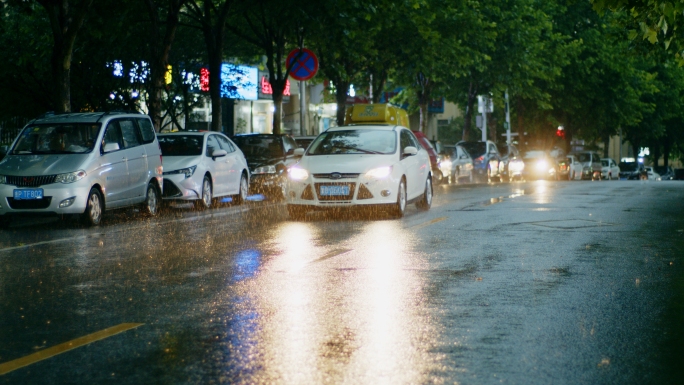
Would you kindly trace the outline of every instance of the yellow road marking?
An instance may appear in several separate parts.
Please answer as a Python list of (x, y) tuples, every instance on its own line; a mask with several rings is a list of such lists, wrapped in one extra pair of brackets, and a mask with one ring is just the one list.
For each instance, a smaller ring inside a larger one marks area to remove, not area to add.
[(124, 323), (117, 325), (55, 346), (15, 360), (0, 364), (0, 376), (15, 370), (35, 363), (74, 349), (112, 336), (143, 325), (142, 323)]
[(439, 217), (428, 222), (413, 226), (410, 228), (414, 229), (426, 227), (435, 223), (437, 223), (443, 221), (447, 219), (447, 217)]

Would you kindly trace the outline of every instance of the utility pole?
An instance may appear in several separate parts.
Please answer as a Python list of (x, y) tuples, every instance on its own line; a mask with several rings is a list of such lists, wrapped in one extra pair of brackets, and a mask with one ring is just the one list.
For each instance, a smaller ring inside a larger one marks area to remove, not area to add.
[(511, 129), (510, 118), (509, 97), (508, 90), (506, 90), (505, 93), (505, 116), (506, 139), (507, 145), (511, 145)]
[(300, 111), (300, 123), (299, 136), (303, 136), (307, 134), (305, 125), (306, 111), (307, 110), (306, 105), (306, 94), (305, 90), (306, 86), (306, 81), (300, 81), (299, 84)]

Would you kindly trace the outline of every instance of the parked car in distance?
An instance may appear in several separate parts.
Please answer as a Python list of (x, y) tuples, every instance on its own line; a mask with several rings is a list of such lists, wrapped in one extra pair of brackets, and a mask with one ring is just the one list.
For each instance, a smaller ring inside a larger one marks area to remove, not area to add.
[(242, 134), (234, 136), (232, 140), (240, 149), (246, 158), (250, 171), (250, 192), (264, 195), (276, 199), (283, 199), (286, 193), (288, 168), (297, 162), (300, 157), (296, 156), (294, 150), (298, 147), (295, 141), (290, 135), (260, 134)]
[(161, 149), (165, 168), (163, 175), (164, 191), (162, 198), (167, 201), (192, 201), (197, 209), (205, 209), (211, 207), (216, 197), (233, 196), (233, 202), (240, 204), (246, 200), (249, 189), (249, 172), (246, 160), (241, 151), (228, 137), (223, 134), (215, 132), (177, 132), (175, 133), (161, 134), (157, 136)]
[(473, 159), (474, 178), (476, 182), (487, 182), (499, 179), (502, 167), (501, 158), (497, 147), (494, 142), (487, 140), (486, 142), (478, 141), (464, 141), (457, 143), (466, 149)]
[(316, 137), (317, 136), (295, 136), (297, 137), (293, 137), (298, 148), (302, 148), (306, 149)]
[(654, 170), (661, 176), (661, 180), (673, 180), (675, 176), (675, 174), (673, 168), (669, 166), (654, 166)]
[(645, 171), (643, 163), (639, 162), (620, 162), (619, 165), (620, 171), (619, 175), (620, 179), (627, 180), (637, 180), (641, 179), (644, 180), (648, 177)]
[(433, 181), (435, 185), (442, 183), (444, 176), (440, 168), (441, 156), (437, 152), (428, 138), (420, 131), (412, 131), (414, 135), (418, 140), (420, 144), (427, 152), (429, 154)]
[(448, 183), (465, 183), (473, 183), (473, 162), (472, 158), (465, 148), (459, 145), (445, 145), (443, 147), (445, 156), (444, 160), (440, 163), (444, 175), (448, 176)]
[(602, 167), (601, 178), (609, 180), (615, 179), (619, 179), (620, 169), (614, 160), (610, 158), (602, 158), (601, 161)]
[(522, 179), (525, 167), (525, 163), (517, 148), (514, 144), (507, 144), (506, 143), (498, 145), (501, 155), (501, 181), (513, 181), (517, 179)]
[(145, 214), (157, 215), (162, 189), (162, 161), (160, 149), (152, 123), (148, 116), (135, 113), (101, 113), (73, 113), (45, 116), (29, 122), (14, 141), (7, 154), (0, 162), (0, 199), (8, 204), (0, 205), (0, 222), (8, 223), (9, 216), (32, 213), (53, 214), (79, 217), (88, 225), (99, 225), (106, 210), (138, 205)]
[(647, 180), (651, 180), (658, 181), (662, 180), (660, 174), (659, 174), (655, 171), (653, 167), (649, 166), (646, 166), (645, 169), (647, 176)]
[(574, 152), (573, 154), (577, 161), (582, 164), (582, 170), (580, 175), (580, 179), (601, 180), (601, 173), (602, 169), (601, 160), (600, 156), (596, 153), (591, 151)]
[(582, 163), (580, 163), (575, 155), (567, 155), (566, 157), (568, 160), (568, 180), (582, 180), (582, 171), (583, 167)]
[(557, 179), (558, 171), (558, 163), (555, 158), (551, 157), (548, 152), (541, 150), (531, 150), (525, 152), (522, 157), (526, 166), (523, 175), (525, 180), (537, 180), (541, 179), (548, 180), (553, 180)]

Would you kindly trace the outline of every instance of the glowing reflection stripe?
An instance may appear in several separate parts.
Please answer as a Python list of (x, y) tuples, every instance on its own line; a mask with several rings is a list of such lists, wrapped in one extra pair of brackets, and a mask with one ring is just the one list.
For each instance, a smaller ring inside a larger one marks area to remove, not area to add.
[(351, 249), (338, 249), (332, 251), (317, 259), (311, 262), (312, 263), (320, 262), (340, 255), (345, 254), (353, 250)]
[(15, 370), (35, 363), (88, 344), (101, 340), (143, 325), (142, 323), (124, 323), (66, 342), (15, 360), (0, 364), (0, 375), (6, 374)]
[(420, 224), (413, 226), (409, 227), (412, 229), (416, 229), (426, 227), (439, 222), (443, 221), (447, 219), (447, 217), (439, 217), (428, 222)]

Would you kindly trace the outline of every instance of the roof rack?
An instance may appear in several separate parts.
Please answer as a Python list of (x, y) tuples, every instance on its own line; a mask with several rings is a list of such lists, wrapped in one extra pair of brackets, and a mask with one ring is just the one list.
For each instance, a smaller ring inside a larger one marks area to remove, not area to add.
[(106, 116), (112, 115), (125, 114), (142, 114), (138, 111), (134, 111), (136, 110), (131, 111), (119, 110), (110, 110), (112, 111), (107, 111), (103, 113), (102, 113), (101, 117), (97, 120), (98, 122), (103, 118)]

